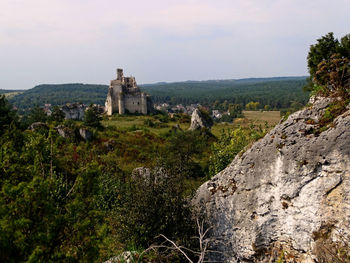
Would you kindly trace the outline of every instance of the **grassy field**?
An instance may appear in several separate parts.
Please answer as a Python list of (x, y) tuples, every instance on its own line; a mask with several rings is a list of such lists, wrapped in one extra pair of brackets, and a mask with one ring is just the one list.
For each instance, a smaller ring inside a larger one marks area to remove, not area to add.
[[(186, 130), (189, 128), (190, 123), (183, 123), (180, 121), (170, 121), (163, 123), (159, 121), (158, 117), (154, 116), (121, 116), (115, 115), (111, 117), (106, 117), (101, 123), (106, 127), (116, 127), (121, 130), (132, 131), (146, 129), (158, 135), (167, 133), (171, 129), (177, 125), (179, 125), (181, 129)], [(217, 136), (221, 135), (222, 130), (233, 129), (239, 125), (243, 126), (247, 126), (252, 123), (258, 125), (260, 124), (264, 125), (266, 121), (270, 127), (275, 125), (279, 122), (280, 118), (280, 111), (243, 111), (245, 118), (240, 118), (235, 120), (234, 123), (215, 123), (211, 130), (214, 135)], [(148, 120), (152, 122), (156, 125), (153, 127), (145, 124)]]
[[(132, 131), (144, 129), (144, 128), (158, 135), (164, 133), (168, 132), (171, 128), (176, 126), (178, 124), (181, 129), (185, 130), (189, 128), (189, 123), (181, 123), (174, 121), (170, 121), (166, 123), (161, 123), (152, 116), (115, 116), (111, 117), (108, 117), (101, 122), (106, 127), (111, 126), (116, 127), (121, 130)], [(154, 127), (150, 127), (144, 124), (147, 119), (157, 124), (158, 125)]]
[(7, 99), (9, 99), (19, 94), (24, 93), (22, 92), (7, 92), (9, 93), (4, 93), (4, 94)]
[(276, 125), (280, 120), (281, 119), (279, 111), (243, 111), (243, 113), (245, 117), (246, 120), (251, 121), (256, 124), (263, 124), (266, 122), (270, 125)]

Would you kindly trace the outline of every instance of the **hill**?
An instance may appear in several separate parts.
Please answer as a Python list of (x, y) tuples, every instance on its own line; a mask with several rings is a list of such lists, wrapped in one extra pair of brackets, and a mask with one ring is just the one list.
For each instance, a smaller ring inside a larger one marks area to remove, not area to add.
[[(309, 95), (302, 91), (302, 87), (306, 84), (306, 77), (278, 77), (276, 78), (253, 78), (243, 79), (196, 81), (191, 81), (168, 83), (160, 83), (140, 85), (140, 89), (152, 95), (154, 103), (166, 102), (173, 104), (193, 104), (191, 103), (211, 104), (217, 100), (223, 102), (225, 99), (232, 103), (238, 103), (244, 105), (250, 101), (258, 101), (262, 105), (269, 105), (273, 108), (288, 108), (293, 101), (305, 104)], [(11, 98), (10, 102), (21, 109), (31, 108), (35, 105), (41, 105), (48, 103), (55, 105), (60, 105), (75, 102), (104, 104), (107, 94), (108, 86), (104, 85), (98, 85), (74, 83), (72, 84), (50, 84), (39, 85), (33, 88)]]
[(39, 85), (20, 94), (10, 99), (10, 102), (20, 109), (25, 109), (30, 108), (36, 105), (40, 106), (47, 103), (54, 105), (62, 105), (67, 103), (80, 102), (86, 104), (96, 103), (99, 104), (104, 104), (106, 97), (108, 86), (104, 85), (85, 84), (77, 83), (73, 83), (71, 84), (47, 84)]
[(26, 90), (12, 90), (0, 89), (0, 94), (14, 93), (17, 92), (23, 92)]

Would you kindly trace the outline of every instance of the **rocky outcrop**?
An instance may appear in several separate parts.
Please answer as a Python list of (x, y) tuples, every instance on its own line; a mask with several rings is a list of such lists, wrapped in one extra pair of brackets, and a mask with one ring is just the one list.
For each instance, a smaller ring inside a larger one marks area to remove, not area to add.
[(204, 116), (202, 112), (198, 109), (195, 109), (192, 114), (191, 119), (191, 124), (189, 130), (196, 130), (204, 128), (210, 129), (213, 124), (211, 120), (209, 114), (208, 116)]
[(127, 251), (117, 256), (113, 257), (103, 263), (119, 263), (123, 262), (124, 263), (131, 263), (136, 262), (137, 259), (138, 261), (139, 254), (137, 252), (133, 251)]
[(141, 179), (143, 181), (147, 184), (151, 184), (155, 183), (156, 184), (162, 180), (169, 178), (164, 168), (162, 167), (149, 168), (145, 167), (138, 167), (133, 170), (131, 176), (133, 180), (138, 181)]
[(85, 128), (80, 128), (79, 131), (80, 136), (86, 141), (88, 141), (92, 140), (93, 136), (93, 133), (89, 130)]
[(44, 130), (49, 130), (49, 127), (47, 126), (48, 125), (42, 122), (35, 122), (31, 124), (29, 128), (29, 129), (33, 131)]
[(65, 119), (79, 120), (83, 120), (84, 118), (86, 107), (85, 105), (77, 103), (72, 103), (74, 104), (69, 104), (62, 106), (61, 110), (62, 110), (65, 115)]
[(64, 126), (65, 125), (58, 125), (55, 129), (59, 134), (61, 136), (65, 138), (70, 138), (74, 136), (74, 131), (69, 128)]
[[(193, 201), (200, 216), (204, 216), (211, 228), (211, 239), (216, 242), (212, 249), (218, 252), (210, 254), (208, 259), (223, 262), (274, 262), (282, 251), (288, 251), (293, 257), (294, 262), (314, 262), (315, 245), (314, 234), (321, 229), (324, 225), (331, 224), (344, 235), (349, 234), (350, 206), (350, 109), (337, 117), (329, 128), (321, 132), (317, 124), (323, 115), (331, 100), (322, 98), (314, 101), (313, 105), (293, 114), (285, 121), (278, 125), (243, 154), (237, 156), (229, 166), (200, 187)], [(278, 248), (279, 253), (275, 254), (274, 259), (271, 250)]]

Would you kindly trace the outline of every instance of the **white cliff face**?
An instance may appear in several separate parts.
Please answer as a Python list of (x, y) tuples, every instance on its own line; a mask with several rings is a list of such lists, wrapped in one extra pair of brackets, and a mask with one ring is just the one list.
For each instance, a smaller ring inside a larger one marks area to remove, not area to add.
[(222, 253), (212, 253), (211, 258), (223, 262), (265, 262), (261, 254), (277, 245), (283, 249), (287, 249), (294, 252), (297, 262), (312, 262), (315, 243), (312, 232), (318, 231), (323, 224), (330, 223), (335, 223), (335, 227), (347, 232), (350, 221), (350, 110), (337, 117), (332, 127), (319, 134), (313, 132), (316, 128), (316, 124), (323, 115), (325, 109), (330, 103), (330, 99), (318, 99), (313, 106), (292, 114), (285, 122), (279, 124), (262, 139), (257, 142), (241, 156), (237, 156), (229, 166), (200, 187), (194, 200), (202, 216), (206, 217), (212, 229), (211, 238), (219, 242), (214, 248)]

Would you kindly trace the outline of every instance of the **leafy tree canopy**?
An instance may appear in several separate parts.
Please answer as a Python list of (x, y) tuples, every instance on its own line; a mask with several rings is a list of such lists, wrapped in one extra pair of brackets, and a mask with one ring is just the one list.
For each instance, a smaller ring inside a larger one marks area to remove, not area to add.
[(310, 84), (311, 90), (322, 93), (325, 95), (335, 94), (347, 97), (349, 92), (344, 87), (344, 79), (349, 72), (350, 48), (350, 34), (342, 37), (340, 41), (334, 37), (333, 33), (329, 33), (317, 40), (317, 43), (311, 46), (308, 56), (308, 66), (311, 78), (310, 79)]
[(11, 105), (9, 104), (4, 95), (0, 95), (0, 135), (4, 132), (7, 127), (12, 123), (17, 123), (17, 116), (15, 111), (13, 110)]
[(95, 107), (90, 106), (86, 111), (84, 117), (84, 124), (87, 126), (91, 127), (98, 128), (102, 127), (101, 122), (102, 118), (99, 116)]

